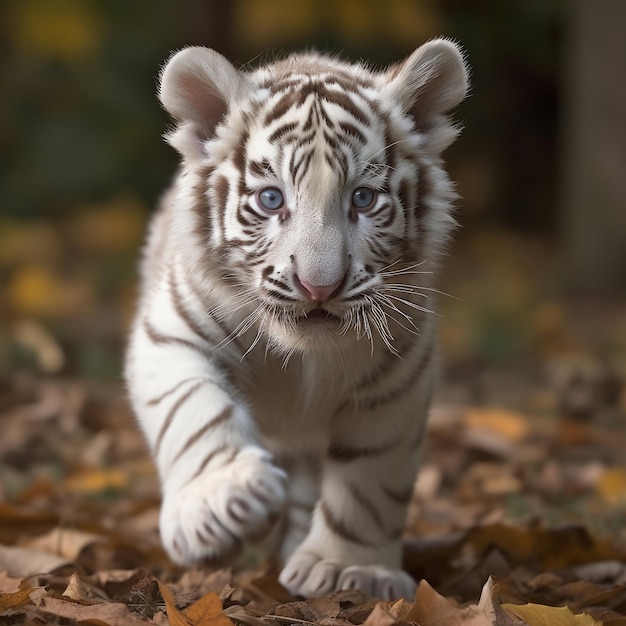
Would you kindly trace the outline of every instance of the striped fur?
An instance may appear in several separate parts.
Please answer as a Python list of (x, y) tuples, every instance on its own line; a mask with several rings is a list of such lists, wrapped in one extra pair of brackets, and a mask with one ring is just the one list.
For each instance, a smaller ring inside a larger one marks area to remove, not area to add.
[(171, 57), (161, 76), (160, 99), (176, 123), (167, 139), (183, 158), (180, 171), (152, 221), (143, 260), (141, 295), (127, 355), (126, 374), (131, 400), (157, 464), (162, 483), (161, 535), (167, 552), (178, 564), (232, 560), (244, 544), (270, 531), (274, 550), (285, 564), (280, 579), (294, 594), (313, 595), (355, 586), (380, 597), (411, 596), (415, 583), (400, 569), (402, 528), (418, 462), (418, 452), (436, 373), (433, 274), (454, 223), (450, 210), (455, 196), (440, 155), (459, 133), (446, 116), (467, 93), (467, 70), (455, 44), (437, 39), (417, 49), (409, 58), (380, 73), (315, 53), (296, 55), (250, 72), (238, 71), (218, 53), (204, 48), (188, 48)]

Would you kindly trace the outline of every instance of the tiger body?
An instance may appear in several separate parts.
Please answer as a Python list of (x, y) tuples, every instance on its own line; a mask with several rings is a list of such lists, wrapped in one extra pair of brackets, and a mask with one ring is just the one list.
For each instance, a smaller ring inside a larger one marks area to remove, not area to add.
[(178, 124), (167, 139), (182, 155), (182, 168), (152, 221), (144, 254), (140, 302), (128, 349), (126, 375), (131, 400), (156, 462), (162, 483), (161, 535), (165, 548), (176, 563), (221, 562), (234, 557), (244, 544), (271, 531), (268, 541), (284, 566), (279, 579), (291, 592), (309, 596), (352, 586), (382, 597), (411, 596), (415, 584), (401, 569), (402, 528), (418, 464), (419, 450), (436, 375), (433, 273), (454, 222), (450, 209), (455, 196), (440, 155), (459, 133), (445, 114), (465, 97), (468, 74), (456, 46), (440, 39), (422, 47), (404, 62), (380, 73), (318, 54), (296, 55), (252, 72), (239, 72), (215, 51), (189, 47), (172, 58), (161, 76), (160, 100)]

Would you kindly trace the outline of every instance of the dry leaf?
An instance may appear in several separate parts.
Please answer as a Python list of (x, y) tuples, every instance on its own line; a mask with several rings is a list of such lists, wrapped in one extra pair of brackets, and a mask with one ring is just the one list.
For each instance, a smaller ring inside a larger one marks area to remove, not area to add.
[(0, 545), (0, 571), (6, 571), (11, 577), (26, 577), (37, 574), (49, 573), (71, 563), (68, 559), (49, 553), (37, 550), (25, 548)]
[(179, 610), (176, 606), (172, 595), (167, 586), (160, 581), (157, 580), (158, 586), (166, 605), (167, 616), (170, 622), (171, 626), (193, 626)]
[(363, 626), (392, 626), (395, 624), (400, 624), (405, 623), (396, 615), (391, 612), (391, 603), (385, 602), (378, 602), (363, 624)]
[(215, 591), (205, 595), (192, 605), (184, 610), (184, 615), (188, 622), (193, 626), (234, 626), (233, 622), (223, 613), (221, 601)]
[(30, 594), (33, 589), (25, 589), (11, 593), (6, 593), (0, 594), (0, 614), (10, 608), (13, 609), (18, 608), (30, 602)]
[(103, 623), (109, 626), (145, 626), (146, 622), (132, 614), (124, 603), (103, 603), (90, 606), (86, 606), (56, 598), (45, 597), (41, 603), (40, 611), (81, 623)]
[(28, 541), (24, 546), (43, 551), (63, 557), (71, 561), (75, 561), (81, 552), (86, 546), (99, 542), (106, 542), (105, 538), (94, 533), (60, 527), (55, 527), (45, 534)]
[(99, 493), (104, 491), (113, 490), (120, 490), (128, 487), (129, 475), (125, 472), (118, 469), (97, 469), (89, 471), (83, 471), (67, 478), (63, 483), (63, 488), (71, 492), (77, 492), (83, 494)]
[(510, 604), (503, 604), (503, 608), (512, 614), (520, 617), (526, 621), (529, 626), (602, 626), (602, 623), (595, 620), (590, 616), (585, 614), (575, 615), (567, 606), (563, 607), (551, 607), (535, 604), (518, 605)]
[(479, 604), (464, 607), (460, 607), (454, 602), (438, 594), (426, 581), (422, 580), (418, 587), (413, 608), (405, 617), (406, 622), (414, 622), (424, 626), (495, 626), (501, 623), (497, 618), (493, 598), (493, 583), (490, 578), (483, 588)]
[(626, 468), (614, 468), (606, 470), (598, 481), (597, 489), (600, 496), (605, 502), (611, 505), (616, 505), (622, 503), (626, 503)]
[(68, 585), (61, 595), (82, 604), (94, 604), (103, 602), (107, 600), (106, 594), (95, 588), (85, 581), (80, 578), (77, 572), (74, 572), (71, 576)]
[(467, 409), (465, 413), (464, 420), (466, 424), (469, 428), (489, 431), (513, 442), (519, 442), (526, 438), (530, 432), (530, 426), (528, 420), (525, 416), (504, 408), (482, 408), (480, 409)]

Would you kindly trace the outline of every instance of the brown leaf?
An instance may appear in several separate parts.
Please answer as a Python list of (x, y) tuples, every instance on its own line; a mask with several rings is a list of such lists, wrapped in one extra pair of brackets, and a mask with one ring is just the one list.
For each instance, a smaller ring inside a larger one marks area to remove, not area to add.
[(40, 611), (81, 623), (93, 624), (103, 623), (109, 626), (145, 626), (145, 621), (133, 615), (125, 604), (119, 603), (103, 603), (91, 606), (87, 606), (52, 597), (45, 597), (42, 601)]
[(106, 594), (91, 585), (80, 577), (76, 571), (71, 576), (68, 584), (65, 590), (63, 591), (62, 596), (83, 604), (95, 604), (103, 602), (107, 600)]
[(11, 593), (6, 593), (0, 594), (0, 614), (10, 608), (18, 608), (30, 602), (30, 594), (33, 589), (25, 589)]
[(79, 530), (60, 527), (55, 527), (45, 534), (30, 540), (24, 546), (57, 555), (74, 562), (85, 547), (94, 543), (107, 541), (100, 535), (94, 533), (84, 532)]
[(406, 622), (414, 622), (424, 626), (506, 626), (506, 622), (502, 622), (498, 618), (494, 601), (494, 585), (492, 579), (489, 579), (483, 588), (479, 604), (464, 607), (460, 607), (454, 602), (440, 595), (425, 581), (421, 581), (418, 587), (413, 608), (405, 617)]
[(236, 604), (234, 604), (224, 610), (225, 615), (234, 619), (237, 624), (243, 624), (246, 626), (267, 626), (267, 621), (266, 621), (256, 614), (252, 614), (249, 608)]
[(160, 581), (157, 580), (158, 586), (166, 605), (167, 616), (170, 622), (171, 626), (195, 626), (189, 621), (188, 621), (181, 611), (176, 606), (172, 595), (167, 586)]
[(363, 624), (363, 626), (392, 626), (398, 624), (404, 624), (407, 623), (399, 619), (397, 615), (394, 615), (391, 609), (391, 603), (385, 602), (378, 602)]
[(551, 607), (534, 604), (519, 605), (509, 604), (502, 605), (505, 610), (524, 619), (529, 626), (602, 626), (602, 623), (598, 622), (588, 615), (584, 614), (575, 615), (567, 606), (563, 607)]
[(38, 550), (18, 547), (0, 545), (0, 571), (6, 571), (11, 577), (26, 577), (37, 574), (48, 573), (71, 563), (68, 560), (59, 556)]
[(204, 596), (184, 611), (184, 616), (192, 626), (234, 626), (233, 622), (223, 613), (221, 601), (215, 592), (211, 592)]

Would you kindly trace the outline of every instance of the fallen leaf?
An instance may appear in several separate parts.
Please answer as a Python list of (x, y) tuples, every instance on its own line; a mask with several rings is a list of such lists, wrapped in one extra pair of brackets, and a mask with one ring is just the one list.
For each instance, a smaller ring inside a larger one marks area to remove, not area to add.
[(445, 598), (436, 592), (426, 581), (422, 580), (418, 586), (413, 607), (404, 618), (407, 622), (417, 623), (421, 626), (507, 626), (515, 624), (500, 609), (499, 602), (496, 597), (496, 585), (491, 577), (483, 587), (479, 604), (460, 607), (453, 601)]
[(48, 532), (29, 541), (24, 546), (57, 555), (74, 562), (86, 546), (99, 542), (105, 542), (106, 540), (103, 536), (93, 533), (61, 527), (55, 527)]
[(33, 589), (25, 589), (11, 593), (6, 593), (0, 594), (0, 614), (10, 608), (14, 609), (22, 606), (30, 602), (30, 594)]
[(60, 556), (37, 550), (26, 548), (0, 545), (0, 571), (6, 571), (11, 577), (27, 577), (36, 574), (49, 573), (63, 566), (70, 564), (70, 561)]
[(392, 610), (391, 603), (385, 602), (378, 602), (363, 624), (363, 626), (392, 626), (396, 624), (401, 624), (406, 623), (395, 614)]
[(120, 490), (128, 487), (129, 478), (128, 474), (121, 470), (117, 469), (96, 469), (89, 471), (83, 471), (67, 478), (63, 483), (63, 488), (71, 492), (86, 494), (93, 494), (111, 490)]
[[(218, 595), (214, 592), (210, 592), (182, 612), (188, 623), (194, 626), (234, 626), (233, 622), (223, 613), (222, 604)], [(168, 617), (169, 615), (169, 606), (168, 608)]]
[(237, 624), (243, 624), (246, 626), (267, 626), (267, 621), (258, 615), (249, 614), (250, 608), (235, 604), (223, 610), (226, 616), (231, 616)]
[(158, 586), (166, 605), (167, 616), (172, 626), (195, 626), (189, 622), (183, 614), (176, 606), (172, 595), (167, 586), (160, 581), (157, 580)]
[[(52, 597), (44, 597), (39, 610), (55, 616), (77, 621), (81, 624), (105, 624), (109, 626), (146, 626), (146, 621), (133, 615), (124, 603), (105, 603), (87, 606)], [(171, 623), (175, 625), (176, 621)]]
[(80, 602), (82, 604), (94, 604), (104, 602), (108, 599), (104, 593), (91, 585), (80, 577), (76, 571), (71, 576), (68, 585), (62, 594), (63, 597), (67, 597), (76, 602)]
[(590, 616), (585, 614), (575, 615), (567, 606), (563, 607), (552, 607), (535, 604), (518, 605), (510, 604), (503, 604), (503, 608), (510, 613), (519, 617), (525, 620), (529, 626), (602, 626), (602, 623), (595, 620)]
[(467, 409), (465, 413), (464, 420), (468, 428), (486, 430), (505, 438), (515, 442), (519, 442), (526, 438), (530, 432), (530, 428), (528, 420), (525, 416), (504, 408), (495, 407), (493, 408)]
[(626, 468), (616, 468), (607, 469), (599, 480), (597, 485), (597, 489), (600, 496), (606, 503), (614, 505), (626, 503)]

